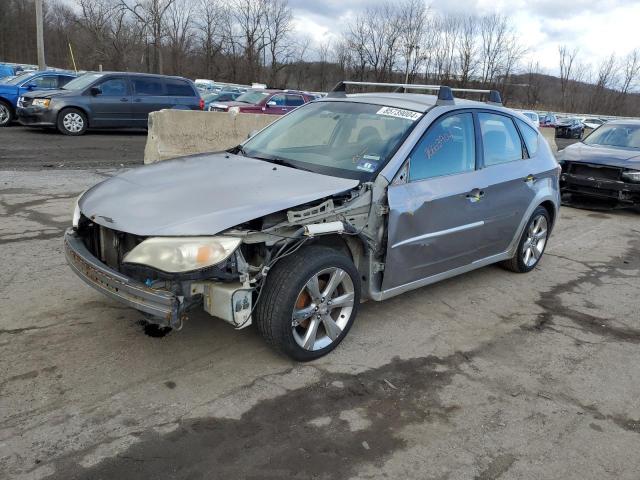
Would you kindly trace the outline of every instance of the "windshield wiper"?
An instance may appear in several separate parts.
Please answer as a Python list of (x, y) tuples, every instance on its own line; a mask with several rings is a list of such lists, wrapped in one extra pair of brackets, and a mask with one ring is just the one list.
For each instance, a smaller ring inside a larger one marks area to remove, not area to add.
[(265, 161), (279, 165), (297, 169), (307, 171), (312, 171), (312, 170), (305, 168), (299, 166), (290, 161), (281, 158), (273, 157), (270, 158), (255, 156), (251, 157), (264, 161)]

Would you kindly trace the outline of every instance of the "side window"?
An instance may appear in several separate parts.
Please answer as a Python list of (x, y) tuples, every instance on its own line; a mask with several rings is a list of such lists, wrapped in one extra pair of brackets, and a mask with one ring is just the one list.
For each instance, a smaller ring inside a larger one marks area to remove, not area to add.
[(61, 88), (75, 78), (73, 77), (61, 75), (59, 76), (58, 77), (58, 88)]
[(475, 137), (472, 113), (462, 113), (448, 116), (438, 120), (430, 127), (411, 153), (410, 159), (409, 180), (414, 181), (471, 171), (475, 170)]
[(290, 94), (286, 95), (286, 105), (289, 106), (299, 106), (304, 104), (304, 100), (302, 96), (298, 95), (293, 95)]
[(536, 131), (524, 122), (516, 118), (516, 121), (524, 139), (530, 159), (536, 156), (538, 148), (538, 132)]
[(125, 78), (110, 78), (101, 83), (97, 85), (101, 90), (101, 96), (123, 96), (127, 95), (127, 84)]
[(34, 79), (26, 83), (29, 84), (34, 84), (38, 88), (57, 88), (58, 83), (57, 82), (57, 76), (42, 76)]
[(285, 106), (285, 95), (283, 94), (276, 94), (270, 98), (269, 102), (275, 102), (277, 106)]
[(195, 96), (195, 93), (191, 87), (187, 82), (179, 80), (167, 80), (166, 83), (167, 89), (166, 96), (174, 96), (191, 97)]
[(132, 79), (134, 94), (139, 95), (158, 96), (162, 96), (164, 92), (162, 81), (158, 79), (149, 77), (134, 77)]
[(487, 113), (479, 113), (478, 116), (483, 142), (484, 162), (485, 166), (489, 166), (519, 160), (523, 158), (523, 150), (521, 141), (513, 122), (509, 117), (503, 115)]

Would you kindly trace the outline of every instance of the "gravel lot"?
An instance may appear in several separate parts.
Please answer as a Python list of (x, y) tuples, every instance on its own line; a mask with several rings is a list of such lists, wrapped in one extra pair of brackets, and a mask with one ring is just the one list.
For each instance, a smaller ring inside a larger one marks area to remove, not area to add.
[[(203, 314), (194, 314), (182, 330), (161, 338), (147, 337), (138, 323), (140, 315), (108, 299), (81, 283), (66, 266), (60, 242), (76, 197), (85, 188), (116, 172), (112, 170), (53, 170), (0, 172), (0, 382), (0, 478), (23, 479), (310, 479), (636, 479), (640, 470), (640, 324), (638, 301), (640, 290), (640, 215), (624, 211), (605, 213), (564, 208), (542, 263), (529, 275), (517, 275), (493, 266), (379, 303), (364, 304), (356, 324), (343, 344), (331, 355), (311, 364), (296, 364), (268, 349), (252, 327), (240, 332)], [(128, 153), (143, 147), (144, 135), (93, 134), (77, 139), (13, 128), (0, 131), (0, 146), (9, 138), (38, 138), (65, 158), (61, 145), (73, 144), (75, 158), (106, 159), (120, 141)], [(26, 165), (38, 165), (37, 146), (28, 146), (34, 157)], [(16, 154), (2, 151), (3, 161), (17, 162)]]

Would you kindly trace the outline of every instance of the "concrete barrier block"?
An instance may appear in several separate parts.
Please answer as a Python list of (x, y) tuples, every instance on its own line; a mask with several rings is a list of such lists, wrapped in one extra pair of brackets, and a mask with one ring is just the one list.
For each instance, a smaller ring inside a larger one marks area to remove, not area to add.
[(250, 132), (261, 129), (281, 117), (276, 115), (256, 114), (235, 114), (219, 112), (172, 110), (163, 110), (149, 114), (149, 127), (143, 163), (148, 164), (172, 158), (199, 153), (224, 150), (239, 144), (247, 139)]

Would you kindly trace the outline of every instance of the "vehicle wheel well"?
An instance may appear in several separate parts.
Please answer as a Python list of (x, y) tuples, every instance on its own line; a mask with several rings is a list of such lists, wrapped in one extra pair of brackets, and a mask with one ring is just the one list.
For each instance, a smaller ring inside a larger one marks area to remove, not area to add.
[(90, 118), (88, 113), (86, 109), (81, 107), (75, 106), (66, 106), (60, 110), (58, 114), (58, 118), (61, 115), (66, 111), (70, 109), (73, 109), (81, 111), (85, 116), (87, 120), (87, 126), (90, 126)]
[(539, 205), (543, 207), (547, 210), (547, 211), (551, 220), (551, 225), (553, 228), (553, 226), (555, 222), (555, 217), (556, 213), (555, 206), (552, 201), (546, 200)]
[(15, 110), (13, 106), (10, 101), (2, 97), (0, 97), (0, 102), (4, 103), (13, 111)]
[(362, 243), (357, 237), (347, 237), (337, 234), (332, 234), (328, 235), (318, 236), (314, 244), (328, 247), (340, 252), (352, 260), (355, 265), (359, 265), (359, 262), (364, 253)]

